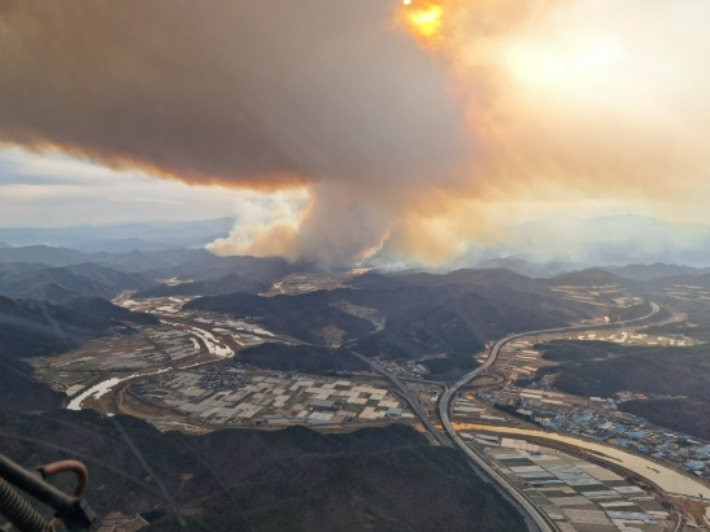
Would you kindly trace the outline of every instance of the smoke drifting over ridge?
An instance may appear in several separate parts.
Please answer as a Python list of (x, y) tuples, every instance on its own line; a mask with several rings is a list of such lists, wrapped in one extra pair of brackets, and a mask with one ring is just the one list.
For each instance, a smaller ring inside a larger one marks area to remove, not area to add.
[(671, 212), (688, 194), (707, 194), (706, 173), (709, 165), (710, 77), (703, 62), (710, 45), (706, 29), (710, 8), (704, 0), (583, 0), (413, 1), (407, 6), (381, 0), (338, 2), (331, 0), (204, 0), (44, 1), (0, 0), (0, 142), (36, 150), (55, 149), (118, 168), (139, 168), (160, 177), (258, 190), (240, 209), (240, 222), (229, 239), (213, 244), (215, 253), (275, 254), (337, 266), (353, 263), (383, 246), (392, 255), (441, 262), (464, 252), (468, 241), (484, 237), (483, 222), (503, 222), (513, 208), (527, 203), (533, 211), (552, 197), (559, 203), (581, 197), (609, 196), (644, 200), (660, 212)]
[[(442, 70), (404, 33), (392, 31), (393, 4), (381, 1), (335, 2), (331, 0), (203, 1), (126, 0), (119, 3), (91, 0), (34, 2), (0, 0), (0, 142), (38, 149), (57, 149), (119, 168), (136, 167), (162, 177), (180, 179), (197, 184), (210, 183), (268, 191), (306, 188), (312, 196), (311, 208), (292, 220), (257, 229), (245, 216), (234, 240), (214, 246), (221, 253), (278, 253), (335, 264), (348, 262), (380, 245), (392, 220), (406, 207), (413, 190), (448, 185), (452, 167), (459, 165), (469, 149), (458, 109), (446, 93)], [(249, 245), (253, 231), (263, 236)]]

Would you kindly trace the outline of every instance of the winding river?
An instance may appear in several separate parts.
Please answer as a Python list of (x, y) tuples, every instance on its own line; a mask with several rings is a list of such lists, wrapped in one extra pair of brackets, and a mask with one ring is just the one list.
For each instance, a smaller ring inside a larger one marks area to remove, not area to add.
[(81, 406), (84, 401), (90, 397), (98, 399), (110, 392), (115, 386), (122, 382), (136, 378), (150, 375), (154, 375), (174, 370), (171, 368), (165, 368), (154, 372), (135, 374), (120, 378), (116, 377), (105, 380), (88, 388), (70, 401), (66, 408), (70, 410), (81, 410)]
[[(177, 369), (185, 370), (205, 364), (204, 362), (178, 368), (166, 368), (151, 372), (138, 373), (124, 377), (113, 377), (96, 384), (85, 390), (70, 401), (66, 408), (70, 410), (81, 410), (81, 406), (84, 401), (91, 397), (98, 399), (110, 392), (113, 388), (122, 382), (132, 379), (145, 376), (158, 374)], [(235, 355), (233, 350), (221, 342), (210, 332), (200, 328), (192, 327), (187, 330), (195, 336), (200, 338), (204, 343), (210, 353), (219, 358), (227, 358)], [(167, 325), (172, 326), (169, 322), (162, 320), (160, 321)], [(199, 346), (196, 341), (193, 336), (193, 341)]]

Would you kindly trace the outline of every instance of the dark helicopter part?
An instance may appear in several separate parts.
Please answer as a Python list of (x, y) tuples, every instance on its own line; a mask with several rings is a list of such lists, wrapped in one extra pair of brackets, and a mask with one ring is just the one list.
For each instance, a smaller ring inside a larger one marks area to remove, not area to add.
[(49, 524), (23, 497), (12, 485), (0, 477), (0, 513), (6, 517), (15, 527), (23, 532), (46, 532), (51, 530)]
[[(88, 473), (84, 465), (74, 460), (66, 460), (47, 465), (39, 469), (40, 476), (25, 469), (4, 456), (0, 454), (0, 511), (20, 532), (48, 532), (55, 531), (64, 523), (69, 531), (74, 532), (88, 531), (96, 516), (82, 496), (88, 481)], [(67, 495), (44, 480), (46, 478), (63, 472), (73, 472), (77, 477), (77, 483), (72, 496)], [(55, 516), (49, 523), (23, 498), (16, 487), (55, 510)]]

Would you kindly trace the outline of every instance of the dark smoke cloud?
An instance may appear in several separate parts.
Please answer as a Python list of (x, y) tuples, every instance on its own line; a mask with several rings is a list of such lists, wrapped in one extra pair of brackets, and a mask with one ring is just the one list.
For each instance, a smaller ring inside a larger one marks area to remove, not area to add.
[(56, 148), (117, 167), (132, 166), (195, 183), (214, 182), (261, 187), (326, 180), (376, 182), (427, 177), (459, 157), (458, 114), (445, 93), (440, 70), (404, 35), (389, 28), (391, 3), (380, 0), (349, 1), (317, 0), (199, 0), (46, 1), (0, 0), (0, 141), (41, 149)]

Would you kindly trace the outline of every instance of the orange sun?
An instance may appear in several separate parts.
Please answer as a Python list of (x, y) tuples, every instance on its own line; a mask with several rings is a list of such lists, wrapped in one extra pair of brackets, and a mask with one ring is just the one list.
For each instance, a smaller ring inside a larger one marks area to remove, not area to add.
[(404, 20), (410, 32), (425, 41), (429, 42), (438, 38), (441, 29), (442, 7), (437, 4), (428, 2), (420, 6), (412, 6), (412, 0), (403, 0), (404, 5), (409, 7), (402, 10)]

